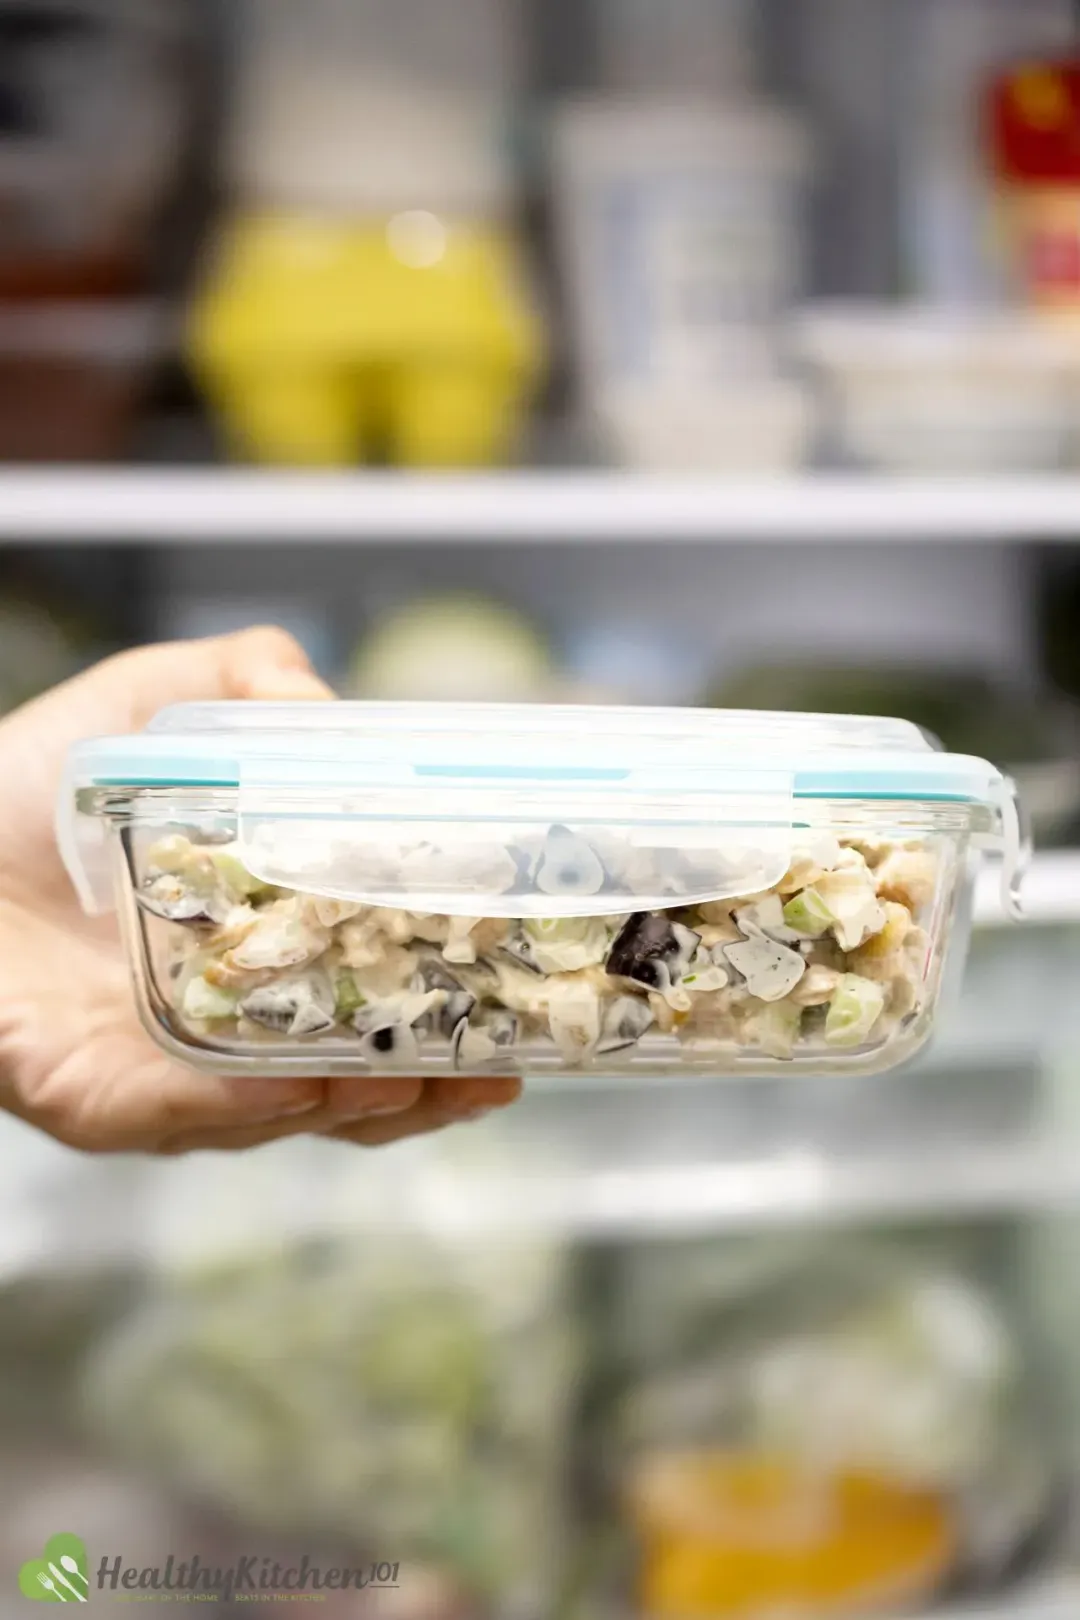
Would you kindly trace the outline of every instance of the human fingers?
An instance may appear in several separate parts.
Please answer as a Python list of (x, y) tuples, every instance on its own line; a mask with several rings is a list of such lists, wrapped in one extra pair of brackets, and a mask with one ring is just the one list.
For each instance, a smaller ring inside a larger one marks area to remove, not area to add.
[(317, 1135), (368, 1146), (384, 1145), (476, 1119), (493, 1110), (509, 1106), (520, 1094), (520, 1081), (501, 1078), (438, 1077), (427, 1082), (393, 1075), (360, 1079), (333, 1079), (325, 1082), (326, 1095), (321, 1105), (294, 1118), (276, 1119), (267, 1123), (181, 1132), (162, 1145), (160, 1151), (169, 1155), (203, 1151), (245, 1151), (298, 1135)]
[(97, 735), (140, 731), (159, 710), (175, 703), (222, 700), (313, 701), (333, 698), (331, 690), (314, 674), (301, 647), (290, 635), (271, 626), (220, 638), (152, 646), (117, 655), (37, 699), (0, 722), (0, 765), (4, 781), (18, 785), (9, 805), (0, 801), (0, 876), (21, 876), (19, 885), (26, 893), (35, 889), (52, 902), (70, 897), (70, 886), (56, 853), (53, 835), (53, 811), (67, 752), (73, 743)]
[(329, 1133), (336, 1139), (368, 1147), (384, 1146), (409, 1138), (429, 1134), (456, 1124), (471, 1122), (490, 1112), (511, 1106), (521, 1095), (521, 1080), (509, 1077), (470, 1079), (459, 1077), (441, 1077), (428, 1082), (423, 1095), (416, 1105), (405, 1113), (381, 1118), (371, 1118), (340, 1126)]
[(142, 729), (161, 708), (185, 702), (240, 700), (332, 699), (333, 693), (314, 672), (300, 644), (287, 631), (271, 626), (261, 626), (222, 637), (149, 645), (114, 655), (21, 708), (3, 722), (2, 735), (15, 737), (30, 729), (46, 750), (65, 749), (74, 741), (105, 732), (125, 733)]

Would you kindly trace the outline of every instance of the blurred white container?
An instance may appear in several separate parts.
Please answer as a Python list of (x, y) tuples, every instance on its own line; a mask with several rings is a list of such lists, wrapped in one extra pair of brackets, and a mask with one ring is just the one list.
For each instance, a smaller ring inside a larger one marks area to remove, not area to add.
[(803, 244), (798, 193), (807, 168), (808, 144), (799, 126), (763, 103), (614, 97), (566, 103), (556, 114), (554, 150), (558, 216), (571, 306), (586, 387), (638, 380), (694, 382), (764, 370), (772, 357), (775, 322), (801, 290)]
[(798, 472), (810, 458), (817, 422), (813, 392), (793, 381), (769, 374), (742, 378), (726, 385), (718, 380), (684, 385), (669, 383), (601, 389), (594, 406), (598, 435), (615, 460), (655, 473), (705, 473), (748, 476)]
[[(622, 463), (662, 470), (762, 470), (800, 460), (804, 411), (794, 386), (778, 375), (778, 323), (802, 289), (805, 242), (800, 195), (810, 162), (808, 132), (754, 89), (753, 0), (685, 0), (664, 8), (645, 0), (600, 0), (597, 9), (601, 93), (564, 102), (555, 112), (552, 141), (556, 218), (582, 402), (597, 423), (603, 448)], [(745, 414), (733, 414), (732, 399), (748, 391)]]
[(1080, 341), (1022, 316), (945, 314), (921, 306), (902, 309), (852, 305), (806, 309), (795, 323), (794, 348), (801, 358), (818, 371), (831, 390), (836, 449), (844, 461), (900, 474), (975, 474), (1059, 471), (1074, 465), (1080, 445)]
[[(757, 468), (791, 463), (804, 436), (802, 407), (777, 371), (778, 322), (801, 290), (804, 240), (798, 201), (809, 153), (803, 131), (779, 112), (752, 100), (719, 103), (611, 97), (564, 105), (556, 117), (554, 151), (559, 229), (583, 398), (619, 460), (635, 465), (711, 469), (718, 461)], [(738, 432), (731, 412), (733, 396), (749, 413)], [(724, 435), (732, 435), (730, 452), (722, 450)]]
[(513, 203), (515, 171), (504, 128), (520, 78), (520, 6), (514, 0), (361, 0), (245, 0), (244, 55), (236, 120), (227, 161), (229, 181), (249, 204), (353, 217), (412, 209), (431, 209), (465, 217), (489, 217)]

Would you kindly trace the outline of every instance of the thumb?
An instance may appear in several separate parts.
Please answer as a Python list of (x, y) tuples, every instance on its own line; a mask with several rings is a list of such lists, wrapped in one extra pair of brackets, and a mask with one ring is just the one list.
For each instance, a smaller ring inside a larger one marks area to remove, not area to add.
[(107, 660), (29, 704), (9, 718), (5, 728), (8, 738), (25, 732), (55, 760), (73, 743), (96, 735), (140, 731), (162, 707), (188, 702), (233, 700), (302, 701), (331, 699), (334, 694), (314, 673), (301, 646), (285, 631), (271, 627), (260, 627), (223, 637), (187, 642), (164, 643), (125, 652)]
[(332, 690), (315, 674), (301, 645), (280, 628), (264, 626), (217, 638), (186, 642), (165, 643), (126, 653), (99, 666), (83, 679), (95, 687), (94, 697), (111, 711), (110, 728), (120, 731), (141, 730), (159, 710), (170, 705), (203, 701), (307, 701), (332, 699)]
[(39, 886), (62, 881), (52, 837), (53, 807), (67, 751), (72, 744), (91, 737), (139, 732), (162, 707), (187, 702), (234, 700), (306, 701), (333, 698), (331, 690), (315, 675), (300, 645), (282, 629), (259, 628), (220, 638), (157, 645), (119, 654), (28, 704), (0, 722), (0, 764), (5, 782), (19, 784), (18, 797), (4, 802), (0, 816), (0, 873), (32, 866)]

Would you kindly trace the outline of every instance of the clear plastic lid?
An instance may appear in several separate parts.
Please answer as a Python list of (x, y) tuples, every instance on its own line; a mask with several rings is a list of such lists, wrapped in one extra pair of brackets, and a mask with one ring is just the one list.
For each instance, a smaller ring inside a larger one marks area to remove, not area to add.
[(72, 751), (59, 823), (61, 849), (84, 900), (92, 910), (106, 905), (94, 862), (101, 816), (132, 791), (144, 794), (139, 816), (161, 824), (190, 821), (192, 797), (213, 789), (213, 803), (234, 826), (242, 859), (261, 881), (310, 893), (418, 912), (473, 916), (588, 916), (667, 908), (762, 892), (780, 881), (808, 824), (807, 801), (826, 799), (951, 802), (990, 805), (1006, 817), (1010, 785), (985, 761), (944, 754), (917, 726), (895, 720), (749, 712), (485, 705), (338, 704), (212, 704), (167, 709), (139, 736), (86, 742)]

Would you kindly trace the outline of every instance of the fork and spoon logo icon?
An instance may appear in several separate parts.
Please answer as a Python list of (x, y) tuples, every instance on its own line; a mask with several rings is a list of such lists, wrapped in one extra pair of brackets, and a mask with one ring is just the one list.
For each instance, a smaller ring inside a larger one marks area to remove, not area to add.
[(19, 1583), (23, 1595), (36, 1601), (86, 1603), (89, 1589), (89, 1563), (85, 1544), (75, 1535), (64, 1533), (50, 1537), (41, 1556), (24, 1564), (20, 1572)]

